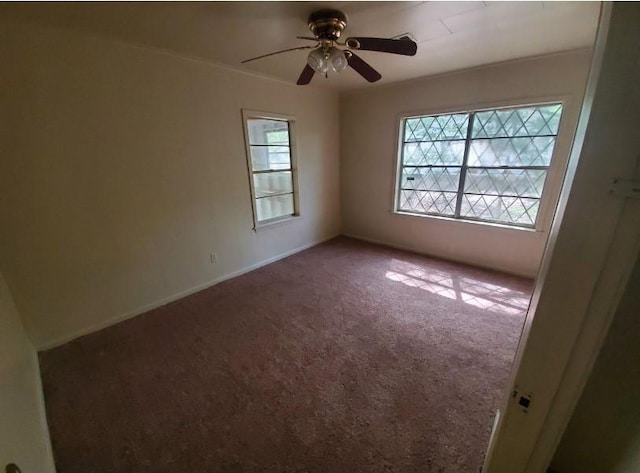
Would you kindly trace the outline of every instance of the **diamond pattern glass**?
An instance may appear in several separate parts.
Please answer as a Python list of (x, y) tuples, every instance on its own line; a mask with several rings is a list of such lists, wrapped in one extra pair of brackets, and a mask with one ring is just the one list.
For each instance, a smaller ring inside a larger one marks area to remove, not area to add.
[(404, 144), (403, 164), (409, 166), (434, 166), (461, 165), (464, 157), (465, 141), (438, 141), (436, 142), (413, 142)]
[(469, 114), (456, 114), (410, 118), (405, 121), (404, 142), (414, 142), (465, 139), (467, 133)]
[(496, 222), (530, 226), (534, 225), (539, 206), (539, 199), (533, 198), (509, 197), (482, 195), (474, 195), (464, 194), (462, 197), (460, 216), (470, 218)]
[(496, 167), (501, 166), (550, 166), (556, 138), (552, 136), (544, 137), (528, 137), (481, 139), (472, 140), (468, 158), (468, 166)]
[[(398, 210), (502, 223), (530, 227), (535, 225), (548, 170), (552, 159), (562, 112), (562, 104), (553, 104), (447, 115), (416, 117), (405, 119), (402, 148), (402, 158), (399, 186)], [(471, 130), (467, 139), (470, 122)]]
[(400, 190), (400, 210), (412, 212), (448, 216), (453, 216), (455, 212), (455, 206), (457, 194), (454, 192), (442, 192), (416, 191)]
[(458, 189), (461, 168), (443, 167), (425, 168), (405, 167), (402, 171), (402, 178), (401, 187), (405, 190), (451, 191), (456, 193)]
[(479, 169), (469, 168), (466, 176), (464, 193), (467, 193), (510, 196), (519, 197), (527, 197), (540, 198), (541, 196), (547, 172), (546, 170), (530, 169)]
[(486, 138), (553, 135), (557, 134), (562, 111), (562, 104), (552, 105), (488, 111), (476, 112), (472, 131), (472, 138)]

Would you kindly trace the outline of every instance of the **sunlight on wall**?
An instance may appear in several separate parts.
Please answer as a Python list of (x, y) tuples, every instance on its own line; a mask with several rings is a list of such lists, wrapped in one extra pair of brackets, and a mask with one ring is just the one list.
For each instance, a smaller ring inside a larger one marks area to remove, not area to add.
[(432, 269), (394, 259), (385, 275), (387, 279), (401, 283), (410, 287), (418, 288), (437, 295), (462, 302), (482, 309), (507, 315), (516, 315), (521, 316), (525, 315), (531, 298), (523, 291), (459, 275), (457, 272)]

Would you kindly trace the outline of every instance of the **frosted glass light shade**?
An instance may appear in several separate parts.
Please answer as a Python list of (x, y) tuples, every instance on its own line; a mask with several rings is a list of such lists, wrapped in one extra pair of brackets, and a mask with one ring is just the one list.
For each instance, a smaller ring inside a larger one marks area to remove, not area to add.
[(323, 74), (327, 72), (329, 65), (325, 58), (324, 53), (320, 47), (311, 51), (308, 56), (307, 61), (308, 65), (315, 71)]
[(337, 48), (333, 47), (330, 50), (328, 62), (332, 70), (336, 72), (340, 72), (346, 68), (348, 64), (346, 57), (343, 51)]

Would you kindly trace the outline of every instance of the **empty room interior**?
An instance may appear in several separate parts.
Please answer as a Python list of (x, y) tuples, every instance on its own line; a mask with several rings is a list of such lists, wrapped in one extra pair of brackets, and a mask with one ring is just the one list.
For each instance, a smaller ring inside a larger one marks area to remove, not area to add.
[(589, 2), (210, 2), (0, 3), (0, 403), (0, 468), (8, 473), (219, 472), (630, 473), (640, 471), (639, 247), (640, 7), (636, 4)]

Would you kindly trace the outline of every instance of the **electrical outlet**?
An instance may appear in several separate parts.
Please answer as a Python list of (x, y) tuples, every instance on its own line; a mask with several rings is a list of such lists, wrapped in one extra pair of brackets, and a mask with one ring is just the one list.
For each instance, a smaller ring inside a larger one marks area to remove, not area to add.
[(217, 253), (213, 252), (211, 253), (210, 254), (210, 263), (213, 264), (217, 262)]

